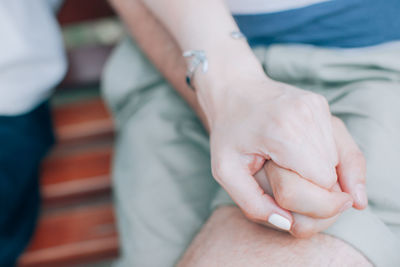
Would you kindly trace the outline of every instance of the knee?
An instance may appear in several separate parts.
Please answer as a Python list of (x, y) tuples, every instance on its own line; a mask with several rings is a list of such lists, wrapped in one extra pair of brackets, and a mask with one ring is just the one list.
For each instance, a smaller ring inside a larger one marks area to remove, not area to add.
[(318, 234), (308, 239), (296, 239), (286, 233), (279, 232), (256, 224), (248, 221), (241, 213), (239, 209), (234, 207), (225, 207), (216, 210), (189, 248), (178, 266), (182, 267), (187, 266), (243, 266), (247, 265), (252, 266), (325, 266), (329, 265), (336, 266), (371, 266), (367, 259), (351, 246), (340, 240), (327, 235)]

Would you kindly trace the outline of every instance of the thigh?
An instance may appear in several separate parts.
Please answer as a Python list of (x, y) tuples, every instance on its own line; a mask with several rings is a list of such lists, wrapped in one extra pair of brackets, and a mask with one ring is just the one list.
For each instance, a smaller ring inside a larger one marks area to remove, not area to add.
[[(331, 98), (331, 110), (333, 114), (341, 118), (345, 123), (349, 131), (362, 150), (366, 159), (367, 165), (367, 186), (369, 198), (369, 204), (371, 209), (391, 211), (395, 213), (400, 217), (400, 195), (397, 193), (400, 188), (400, 165), (397, 163), (400, 158), (400, 144), (399, 140), (400, 132), (400, 82), (390, 81), (363, 81), (365, 82), (354, 83), (338, 89), (335, 94), (335, 98)], [(391, 224), (392, 223), (383, 216), (381, 218), (385, 223)]]
[(309, 239), (296, 239), (287, 233), (276, 231), (248, 221), (237, 207), (228, 207), (226, 206), (216, 209), (201, 231), (197, 236), (180, 262), (179, 267), (188, 266), (196, 267), (229, 266), (233, 267), (246, 266), (333, 266), (372, 266), (364, 257), (363, 255), (349, 245), (338, 239), (322, 234), (318, 234)]
[(349, 50), (343, 49), (328, 49), (306, 46), (277, 46), (259, 51), (259, 57), (266, 67), (267, 74), (273, 78), (325, 96), (330, 104), (332, 114), (342, 119), (365, 155), (367, 162), (367, 187), (370, 207), (362, 211), (351, 209), (345, 212), (326, 232), (349, 243), (359, 250), (378, 266), (400, 266), (400, 239), (399, 235), (400, 217), (400, 198), (398, 192), (400, 185), (399, 172), (400, 165), (396, 163), (400, 157), (400, 145), (398, 138), (400, 131), (400, 102), (400, 64), (397, 56), (400, 52), (400, 42), (389, 46)]
[[(343, 120), (354, 138), (364, 153), (367, 163), (367, 187), (369, 199), (369, 208), (363, 211), (352, 209), (344, 213), (335, 224), (325, 232), (349, 243), (359, 250), (378, 266), (396, 266), (400, 264), (400, 198), (398, 192), (400, 188), (400, 164), (396, 164), (400, 156), (400, 143), (398, 139), (400, 132), (400, 84), (398, 79), (400, 72), (400, 66), (397, 61), (393, 61), (393, 56), (400, 52), (400, 44), (394, 51), (376, 50), (373, 55), (367, 55), (359, 51), (354, 53), (300, 46), (280, 46), (269, 49), (261, 48), (256, 49), (255, 53), (266, 68), (268, 74), (274, 79), (292, 84), (301, 88), (313, 91), (325, 96), (329, 101), (332, 113)], [(222, 189), (217, 195), (213, 203), (214, 207), (234, 203)]]
[[(193, 237), (209, 215), (209, 206), (217, 187), (211, 175), (209, 147), (207, 134), (194, 113), (147, 61), (132, 42), (127, 41), (114, 54), (108, 69), (105, 93), (117, 120), (118, 134), (114, 161), (113, 178), (119, 228), (122, 245), (122, 253), (121, 266), (173, 266), (191, 241)], [(129, 68), (140, 75), (130, 83), (119, 79), (115, 82), (111, 82), (119, 72), (128, 61), (136, 64)]]
[(0, 225), (0, 266), (13, 266), (16, 259), (26, 246), (32, 234), (37, 217), (39, 206), (39, 194), (38, 167), (47, 150), (48, 150), (53, 141), (53, 137), (51, 128), (50, 115), (47, 104), (44, 104), (33, 111), (27, 114), (19, 116), (0, 116)]
[[(344, 239), (354, 245), (363, 252), (374, 262), (383, 266), (392, 266), (400, 264), (400, 258), (398, 254), (400, 247), (400, 196), (397, 192), (400, 188), (400, 166), (398, 162), (400, 155), (400, 144), (398, 140), (400, 133), (400, 105), (400, 83), (395, 81), (366, 81), (353, 83), (335, 90), (333, 93), (327, 95), (330, 100), (332, 113), (342, 119), (355, 140), (363, 151), (367, 164), (367, 185), (369, 208), (363, 211), (349, 210), (326, 232)], [(379, 244), (387, 244), (382, 246)]]

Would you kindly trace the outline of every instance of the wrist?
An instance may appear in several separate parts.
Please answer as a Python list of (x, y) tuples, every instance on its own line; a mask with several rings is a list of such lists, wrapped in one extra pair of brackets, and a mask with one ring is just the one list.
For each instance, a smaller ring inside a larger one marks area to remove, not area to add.
[(225, 94), (224, 90), (234, 90), (230, 87), (236, 83), (237, 83), (238, 79), (265, 79), (266, 76), (261, 65), (249, 47), (244, 47), (241, 49), (232, 49), (231, 46), (228, 52), (221, 48), (219, 53), (212, 51), (206, 52), (208, 64), (208, 70), (204, 74), (199, 67), (196, 71), (193, 83), (198, 93), (209, 92), (211, 97), (218, 97), (219, 94)]
[(264, 91), (273, 81), (265, 74), (261, 65), (250, 49), (250, 54), (236, 54), (231, 57), (223, 57), (223, 55), (219, 55), (215, 57), (208, 58), (208, 64), (209, 68), (207, 72), (203, 73), (200, 67), (196, 72), (194, 78), (194, 85), (196, 89), (196, 95), (201, 108), (207, 119), (210, 128), (214, 120), (218, 114), (224, 114), (226, 109), (227, 103), (236, 103), (239, 105), (243, 98), (258, 97), (260, 88)]

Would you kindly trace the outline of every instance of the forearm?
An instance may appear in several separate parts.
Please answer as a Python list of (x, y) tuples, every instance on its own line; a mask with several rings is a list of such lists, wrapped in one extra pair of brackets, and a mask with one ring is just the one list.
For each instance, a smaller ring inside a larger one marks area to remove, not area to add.
[(233, 42), (228, 33), (239, 30), (233, 19), (223, 0), (205, 0), (201, 1), (193, 0), (141, 0), (155, 15), (168, 30), (177, 42), (182, 50), (197, 49), (204, 50), (208, 56), (210, 60), (218, 60), (218, 65), (230, 60), (229, 58), (221, 59), (234, 53), (241, 53), (236, 56), (242, 55), (247, 56), (251, 55), (250, 49), (246, 42)]
[[(114, 5), (129, 26), (130, 30), (138, 40), (144, 51), (176, 88), (180, 92), (186, 94), (182, 88), (187, 88), (182, 84), (184, 75), (183, 62), (181, 50), (188, 50), (193, 49), (202, 50), (206, 53), (209, 63), (209, 70), (205, 73), (196, 72), (194, 81), (197, 91), (197, 97), (200, 101), (203, 110), (210, 120), (210, 114), (217, 113), (215, 106), (224, 101), (227, 89), (231, 95), (237, 86), (232, 86), (239, 76), (243, 79), (256, 77), (262, 79), (266, 78), (261, 67), (246, 41), (234, 40), (229, 33), (238, 29), (232, 17), (226, 7), (224, 1), (208, 0), (204, 1), (180, 0), (140, 0), (152, 12), (157, 19), (149, 17), (149, 12), (140, 12), (144, 8), (138, 0), (113, 0)], [(163, 72), (163, 68), (178, 69), (168, 76), (168, 71)], [(198, 107), (192, 99), (185, 97), (193, 107)], [(174, 80), (179, 80), (178, 85)], [(172, 48), (176, 46), (182, 49)], [(169, 55), (167, 60), (165, 54)], [(154, 47), (156, 42), (158, 47)], [(168, 45), (163, 44), (167, 41)]]
[(184, 79), (186, 70), (186, 65), (182, 56), (182, 52), (173, 38), (167, 30), (148, 9), (140, 0), (110, 0), (110, 2), (125, 24), (130, 34), (134, 37), (136, 42), (149, 59), (168, 81), (172, 86), (188, 103), (194, 110), (205, 125), (206, 123), (204, 115), (199, 105), (194, 91), (188, 87)]

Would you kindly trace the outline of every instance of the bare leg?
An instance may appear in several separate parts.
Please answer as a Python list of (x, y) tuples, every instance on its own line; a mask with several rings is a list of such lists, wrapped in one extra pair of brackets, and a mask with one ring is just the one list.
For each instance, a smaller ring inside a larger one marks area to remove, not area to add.
[(179, 264), (179, 267), (188, 266), (193, 266), (200, 267), (205, 266), (209, 267), (216, 266), (273, 266), (372, 266), (365, 257), (352, 247), (340, 240), (324, 234), (318, 234), (309, 239), (296, 239), (286, 233), (276, 231), (256, 224), (249, 221), (245, 218), (237, 207), (229, 206), (225, 206), (216, 210), (209, 219), (192, 243)]

